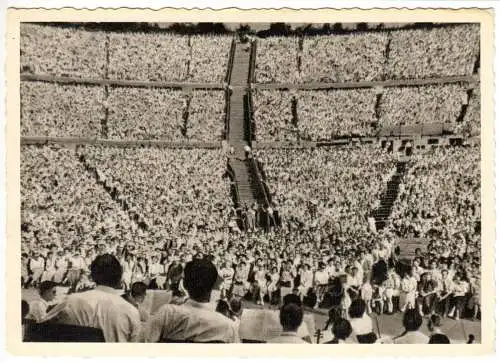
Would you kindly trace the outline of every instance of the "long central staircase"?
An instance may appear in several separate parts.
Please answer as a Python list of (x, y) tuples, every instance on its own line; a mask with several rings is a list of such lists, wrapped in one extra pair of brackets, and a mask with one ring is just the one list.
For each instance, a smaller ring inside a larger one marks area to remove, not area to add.
[(250, 146), (248, 141), (249, 137), (247, 129), (249, 121), (245, 114), (248, 112), (246, 105), (247, 101), (247, 94), (249, 86), (249, 71), (251, 64), (251, 43), (235, 42), (233, 61), (229, 82), (230, 94), (228, 143), (235, 150), (229, 162), (233, 173), (234, 181), (237, 185), (239, 205), (235, 207), (240, 208), (246, 205), (250, 207), (255, 203), (267, 207), (268, 201), (266, 190), (263, 186), (259, 170), (254, 160), (246, 160), (245, 147)]

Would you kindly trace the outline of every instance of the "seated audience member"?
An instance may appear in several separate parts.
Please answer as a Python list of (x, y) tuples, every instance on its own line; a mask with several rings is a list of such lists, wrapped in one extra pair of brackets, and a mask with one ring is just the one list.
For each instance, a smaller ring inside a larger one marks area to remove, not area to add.
[(57, 323), (75, 325), (101, 329), (106, 342), (131, 342), (137, 339), (140, 327), (140, 315), (137, 308), (121, 297), (117, 290), (121, 284), (123, 270), (117, 258), (110, 254), (105, 253), (97, 257), (90, 266), (91, 276), (96, 285), (96, 289), (69, 295), (64, 303), (53, 309), (60, 311), (55, 318)]
[(283, 331), (279, 336), (268, 341), (268, 343), (277, 344), (307, 344), (307, 342), (298, 336), (297, 332), (302, 323), (303, 319), (303, 310), (301, 306), (295, 303), (290, 303), (290, 302), (283, 305), (280, 310), (280, 323), (282, 327)]
[(360, 299), (355, 299), (351, 304), (348, 310), (349, 319), (352, 327), (353, 332), (355, 337), (362, 336), (373, 333), (373, 323), (369, 315), (366, 314), (366, 305), (364, 301)]
[(41, 322), (47, 315), (50, 306), (50, 302), (54, 300), (56, 293), (56, 289), (57, 283), (50, 281), (44, 281), (39, 284), (38, 289), (40, 298), (32, 301), (29, 305), (29, 311), (26, 319), (32, 320), (36, 322)]
[(422, 317), (417, 309), (408, 309), (404, 314), (403, 319), (403, 323), (405, 330), (403, 334), (395, 338), (394, 339), (394, 344), (427, 344), (429, 340), (428, 336), (420, 332), (419, 330), (422, 324)]
[(352, 333), (352, 329), (351, 325), (349, 321), (345, 319), (338, 319), (333, 323), (332, 328), (332, 333), (334, 337), (335, 338), (330, 341), (325, 343), (326, 344), (344, 344), (348, 340)]
[(211, 293), (217, 280), (218, 274), (216, 267), (208, 260), (196, 259), (187, 263), (184, 269), (184, 277), (183, 284), (190, 298), (182, 305), (165, 304), (156, 314), (150, 317), (144, 328), (142, 340), (146, 342), (176, 341), (185, 342), (214, 342), (235, 343), (239, 342), (237, 325), (230, 319), (218, 313), (210, 302)]
[(140, 314), (141, 321), (146, 321), (149, 315), (140, 307), (146, 298), (147, 288), (146, 284), (142, 282), (134, 282), (131, 286), (129, 291), (122, 295), (123, 298), (137, 308)]

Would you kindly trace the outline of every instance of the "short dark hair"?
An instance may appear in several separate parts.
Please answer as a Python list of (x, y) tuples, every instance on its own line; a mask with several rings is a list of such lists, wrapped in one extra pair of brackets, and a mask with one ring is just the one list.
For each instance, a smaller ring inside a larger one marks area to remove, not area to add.
[(211, 292), (218, 278), (218, 273), (216, 268), (212, 262), (204, 259), (196, 259), (187, 263), (184, 270), (184, 286), (188, 292), (190, 297), (194, 299), (200, 298)]
[(284, 331), (297, 331), (302, 323), (303, 319), (303, 311), (301, 306), (294, 303), (289, 303), (283, 305), (280, 310), (280, 323)]
[(446, 335), (442, 334), (434, 334), (430, 337), (428, 345), (429, 344), (451, 344), (450, 340)]
[(366, 308), (366, 306), (365, 302), (361, 299), (356, 299), (354, 300), (353, 300), (348, 310), (349, 317), (352, 318), (361, 318), (365, 312)]
[(114, 288), (118, 287), (121, 281), (122, 277), (123, 270), (121, 265), (117, 258), (113, 255), (106, 253), (99, 256), (97, 256), (91, 264), (90, 268), (92, 280), (98, 285), (102, 285)]
[(416, 331), (421, 327), (423, 320), (418, 310), (416, 309), (409, 309), (404, 313), (403, 320), (403, 326), (405, 327), (406, 331)]
[(335, 338), (344, 340), (348, 338), (352, 333), (352, 327), (350, 323), (347, 319), (337, 319), (334, 323), (332, 327), (332, 332)]
[(291, 294), (287, 294), (283, 299), (283, 305), (290, 304), (295, 304), (299, 306), (302, 306), (301, 298), (297, 295), (292, 293)]
[(130, 292), (130, 293), (132, 297), (136, 297), (145, 296), (146, 294), (147, 289), (147, 285), (145, 283), (141, 282), (135, 282), (131, 285)]
[(57, 286), (57, 282), (56, 284), (55, 282), (46, 280), (46, 281), (41, 282), (38, 288), (40, 295), (42, 295), (46, 292), (52, 289)]

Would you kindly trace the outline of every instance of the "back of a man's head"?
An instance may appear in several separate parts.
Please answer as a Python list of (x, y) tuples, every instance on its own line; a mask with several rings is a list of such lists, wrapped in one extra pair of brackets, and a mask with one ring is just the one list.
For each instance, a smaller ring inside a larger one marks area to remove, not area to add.
[(147, 286), (145, 283), (141, 282), (135, 282), (131, 285), (130, 294), (134, 299), (143, 298), (146, 296)]
[(429, 344), (451, 344), (450, 340), (446, 335), (442, 334), (434, 334), (430, 337), (428, 345)]
[(364, 314), (366, 309), (366, 304), (363, 300), (359, 299), (354, 299), (356, 300), (353, 300), (348, 310), (349, 317), (353, 319), (355, 318), (359, 318), (363, 317)]
[(45, 293), (54, 288), (57, 286), (57, 283), (52, 281), (47, 280), (40, 282), (38, 289), (41, 296), (42, 294), (42, 297)]
[(109, 286), (107, 287), (118, 288), (121, 282), (123, 270), (121, 264), (115, 256), (106, 253), (98, 256), (94, 260), (91, 264), (90, 268), (91, 272), (91, 276), (94, 282), (98, 285)]
[(333, 324), (332, 328), (332, 332), (336, 339), (345, 340), (352, 334), (352, 327), (349, 321), (345, 319), (337, 319)]
[(302, 302), (300, 296), (292, 293), (284, 296), (283, 301), (283, 305), (291, 304), (295, 304), (299, 306), (302, 306)]
[(289, 303), (283, 305), (280, 310), (280, 323), (282, 327), (284, 332), (296, 332), (299, 328), (302, 323), (303, 319), (303, 311), (302, 307), (294, 303)]
[(218, 278), (218, 273), (216, 268), (213, 263), (208, 260), (202, 259), (196, 259), (187, 263), (184, 269), (184, 285), (191, 299), (198, 301), (210, 299), (210, 294)]
[(404, 313), (403, 320), (403, 324), (407, 332), (408, 331), (417, 331), (421, 327), (422, 323), (423, 322), (422, 317), (417, 309), (409, 309)]

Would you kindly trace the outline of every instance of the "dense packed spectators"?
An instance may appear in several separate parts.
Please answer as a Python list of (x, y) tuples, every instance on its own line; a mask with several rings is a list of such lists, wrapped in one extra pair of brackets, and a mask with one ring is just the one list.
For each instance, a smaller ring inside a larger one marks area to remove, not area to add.
[(98, 31), (90, 32), (75, 28), (56, 27), (23, 23), (20, 27), (20, 64), (22, 73), (29, 73), (82, 78), (104, 78), (106, 70), (106, 34)]
[(255, 90), (252, 95), (253, 105), (253, 112), (254, 132), (255, 140), (259, 142), (286, 141), (297, 141), (297, 128), (294, 122), (292, 112), (292, 92), (264, 90)]
[(479, 24), (464, 24), (455, 26), (429, 29), (407, 30), (395, 31), (390, 34), (391, 41), (387, 61), (386, 74), (389, 79), (403, 79), (441, 77), (445, 76), (468, 75), (473, 73), (475, 63), (479, 54), (480, 28)]
[(255, 69), (255, 79), (257, 83), (296, 83), (299, 78), (297, 65), (298, 37), (271, 37), (257, 40), (256, 62)]
[(384, 89), (379, 106), (379, 127), (389, 126), (423, 124), (444, 123), (454, 124), (461, 111), (461, 106), (467, 99), (466, 89), (459, 85), (452, 84), (450, 85), (444, 85), (413, 87), (390, 88)]
[(183, 133), (184, 121), (183, 117), (187, 104), (187, 98), (181, 91), (166, 89), (117, 87), (115, 88), (110, 88), (107, 103), (109, 110), (108, 123), (108, 133), (110, 138), (115, 139), (157, 139), (180, 140), (184, 138)]
[(232, 217), (232, 202), (230, 198), (230, 186), (228, 180), (223, 178), (226, 170), (226, 160), (221, 150), (175, 150), (152, 148), (139, 148), (135, 149), (104, 147), (85, 147), (82, 151), (90, 165), (96, 168), (101, 179), (117, 187), (117, 192), (133, 211), (141, 214), (148, 229), (154, 236), (156, 240), (164, 243), (166, 238), (178, 240), (189, 237), (192, 244), (192, 238), (203, 241), (215, 238), (215, 234), (226, 229)]
[(353, 135), (368, 136), (373, 134), (373, 125), (376, 121), (375, 109), (376, 97), (374, 90), (370, 89), (354, 89), (352, 90), (310, 91), (299, 91), (299, 96), (297, 104), (298, 124), (299, 135), (301, 139), (312, 141), (330, 140), (336, 136), (348, 136)]
[(21, 135), (28, 136), (73, 137), (98, 137), (101, 133), (101, 122), (105, 116), (105, 97), (104, 88), (95, 86), (53, 84), (42, 82), (26, 82), (22, 81), (20, 87), (21, 109)]
[[(127, 213), (122, 211), (101, 186), (97, 184), (92, 175), (88, 173), (79, 161), (74, 151), (68, 148), (29, 146), (22, 146), (21, 151), (21, 235), (23, 252), (39, 255), (47, 245), (55, 245), (60, 252), (66, 254), (77, 251), (79, 245), (93, 245), (97, 243), (108, 243), (119, 240), (123, 243), (134, 242), (137, 237), (137, 227), (130, 219)], [(53, 259), (50, 274), (54, 275), (60, 267)], [(59, 256), (58, 252), (51, 255), (55, 259)]]
[[(297, 150), (283, 150), (263, 151), (258, 153), (264, 164), (272, 199), (278, 206), (284, 224), (289, 230), (313, 228), (326, 236), (335, 233), (346, 236), (367, 229), (367, 217), (376, 207), (385, 184), (395, 169), (394, 157), (375, 147), (348, 147), (346, 148), (324, 148)], [(370, 179), (370, 183), (363, 182)]]
[(109, 67), (108, 76), (112, 79), (117, 79), (151, 81), (182, 81), (186, 79), (187, 71), (187, 66), (190, 55), (190, 51), (187, 36), (174, 35), (162, 33), (109, 33)]
[(231, 49), (231, 43), (233, 38), (229, 36), (205, 36), (195, 35), (190, 38), (191, 49), (189, 75), (188, 80), (191, 82), (223, 83), (226, 75), (229, 59), (229, 53)]
[(300, 41), (296, 36), (260, 38), (257, 43), (256, 76), (256, 83), (267, 83), (344, 82), (373, 81), (387, 79), (414, 79), (466, 75), (472, 75), (479, 52), (479, 24), (464, 24), (426, 29), (389, 30), (385, 32), (369, 32), (344, 35), (312, 36), (304, 36), (302, 50), (298, 46)]
[(189, 36), (159, 32), (155, 33), (100, 31), (32, 24), (22, 24), (21, 29), (21, 71), (25, 73), (93, 79), (102, 79), (107, 78), (121, 80), (179, 82), (208, 83), (223, 83), (227, 72), (232, 36), (198, 35)]
[(388, 37), (387, 33), (365, 33), (363, 34), (329, 36), (305, 37), (303, 44), (301, 71), (301, 82), (341, 82), (374, 81), (382, 79), (384, 72), (385, 54)]
[(194, 90), (189, 105), (186, 129), (186, 136), (189, 140), (196, 141), (220, 141), (223, 137), (225, 121), (225, 99), (223, 91), (202, 91)]
[(405, 237), (427, 237), (438, 236), (440, 240), (453, 240), (457, 242), (464, 243), (478, 233), (477, 227), (480, 222), (480, 151), (478, 146), (466, 148), (437, 148), (423, 154), (416, 155), (410, 162), (410, 167), (400, 187), (401, 191), (395, 204), (391, 218), (394, 231), (399, 235)]

